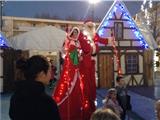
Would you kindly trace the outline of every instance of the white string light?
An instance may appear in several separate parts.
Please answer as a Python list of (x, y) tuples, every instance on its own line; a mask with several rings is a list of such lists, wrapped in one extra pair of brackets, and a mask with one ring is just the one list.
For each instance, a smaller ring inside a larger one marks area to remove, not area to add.
[(143, 5), (145, 5), (147, 1), (148, 0), (144, 0), (143, 3)]
[(148, 12), (147, 7), (144, 11), (145, 15), (145, 18), (149, 17), (148, 16)]
[[(150, 16), (150, 15), (147, 8), (152, 8), (153, 7), (153, 3), (152, 5), (153, 1), (152, 0), (146, 1), (148, 0), (144, 0), (142, 5), (141, 6), (141, 11), (144, 12), (144, 18), (147, 20), (145, 21), (147, 25), (151, 25)], [(148, 1), (148, 5), (147, 3)]]
[(144, 5), (141, 5), (141, 9), (144, 13)]
[(152, 5), (152, 0), (150, 0), (149, 3), (149, 8), (152, 8), (153, 4)]

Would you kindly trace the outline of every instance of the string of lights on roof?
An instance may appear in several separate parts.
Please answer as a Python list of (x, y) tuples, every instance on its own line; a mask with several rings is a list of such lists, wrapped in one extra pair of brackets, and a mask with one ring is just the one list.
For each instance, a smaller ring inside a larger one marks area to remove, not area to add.
[(123, 18), (121, 19), (125, 19), (127, 23), (128, 23), (130, 28), (132, 28), (132, 30), (136, 37), (138, 38), (140, 45), (144, 47), (144, 48), (148, 48), (149, 47), (145, 40), (144, 39), (144, 38), (140, 32), (140, 31), (132, 18), (133, 17), (129, 17), (131, 16), (122, 4), (118, 3), (119, 4), (114, 5), (114, 7), (107, 17), (106, 17), (104, 22), (100, 30), (99, 31), (99, 35), (102, 36), (103, 36), (104, 32), (104, 27), (105, 29), (108, 25), (109, 27), (109, 20), (113, 18), (114, 13), (119, 12), (119, 11), (123, 14)]
[(7, 47), (7, 44), (5, 39), (1, 33), (0, 34), (0, 47)]

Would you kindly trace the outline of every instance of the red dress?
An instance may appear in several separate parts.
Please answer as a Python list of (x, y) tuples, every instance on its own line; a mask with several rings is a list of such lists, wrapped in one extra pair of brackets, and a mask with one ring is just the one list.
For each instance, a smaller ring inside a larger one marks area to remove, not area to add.
[(82, 39), (80, 41), (81, 47), (83, 52), (82, 53), (82, 58), (83, 58), (81, 62), (80, 63), (80, 74), (81, 72), (84, 88), (84, 90), (83, 88), (85, 99), (83, 101), (85, 105), (83, 112), (83, 120), (89, 120), (91, 115), (95, 110), (95, 106), (94, 104), (96, 96), (96, 89), (95, 78), (95, 74), (91, 74), (93, 73), (91, 72), (93, 67), (92, 66), (92, 62), (91, 58), (92, 48), (89, 43), (88, 43)]
[(90, 120), (90, 117), (95, 110), (96, 108), (95, 104), (96, 96), (96, 87), (95, 70), (95, 60), (93, 58), (93, 54), (97, 54), (98, 50), (98, 46), (97, 44), (98, 42), (102, 44), (107, 44), (108, 42), (109, 41), (105, 38), (100, 38), (97, 33), (92, 39), (93, 40), (88, 40), (87, 36), (86, 39), (83, 39), (84, 36), (81, 34), (80, 33), (79, 39), (80, 45), (83, 52), (82, 53), (82, 61), (80, 61), (80, 66), (79, 66), (81, 77), (82, 75), (83, 86), (84, 84), (84, 90), (83, 88), (84, 95), (83, 104), (85, 104), (83, 111), (83, 120)]
[(53, 94), (53, 97), (54, 99), (57, 103), (59, 107), (59, 109), (60, 115), (62, 120), (82, 120), (82, 100), (83, 96), (81, 87), (80, 86), (81, 77), (80, 76), (79, 70), (78, 55), (78, 51), (77, 46), (74, 45), (73, 40), (71, 44), (71, 42), (66, 43), (68, 44), (68, 48), (66, 52), (67, 52), (64, 60), (63, 69), (60, 76), (60, 80), (58, 82), (55, 90)]

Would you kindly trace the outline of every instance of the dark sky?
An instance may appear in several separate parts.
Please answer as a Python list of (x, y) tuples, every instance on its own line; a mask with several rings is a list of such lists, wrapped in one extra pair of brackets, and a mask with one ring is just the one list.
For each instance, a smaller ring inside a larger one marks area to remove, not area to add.
[[(55, 15), (58, 16), (63, 19), (64, 19), (68, 16), (74, 16), (78, 19), (85, 18), (88, 16), (91, 16), (91, 11), (93, 7), (86, 1), (46, 1), (8, 1), (6, 2), (5, 2), (3, 7), (3, 11), (6, 16), (10, 16), (27, 17), (34, 17), (36, 14), (49, 13), (51, 17)], [(97, 3), (94, 8), (94, 16), (96, 17), (103, 18), (111, 6), (113, 2), (114, 1), (102, 1), (98, 3)], [(140, 7), (142, 3), (142, 1), (139, 2), (135, 1), (126, 1), (124, 2), (128, 9), (131, 14), (132, 15), (136, 15), (134, 14), (140, 11)]]

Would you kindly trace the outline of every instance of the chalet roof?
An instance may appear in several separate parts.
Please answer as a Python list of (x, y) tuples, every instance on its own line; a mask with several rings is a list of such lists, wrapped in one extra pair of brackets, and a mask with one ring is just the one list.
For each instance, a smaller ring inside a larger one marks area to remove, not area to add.
[[(145, 25), (138, 26), (132, 18), (127, 8), (123, 2), (119, 0), (118, 0), (114, 2), (105, 16), (97, 29), (97, 33), (102, 37), (110, 37), (111, 35), (111, 31), (110, 29), (114, 27), (114, 20), (119, 21), (120, 21), (122, 18), (124, 22), (125, 20), (125, 26), (130, 29), (129, 31), (129, 35), (132, 36), (133, 36), (139, 41), (136, 44), (140, 45), (138, 46), (143, 46), (144, 48), (148, 48), (148, 47), (152, 49), (156, 49), (157, 47), (156, 43), (155, 42), (151, 33), (149, 35), (149, 31), (143, 26)], [(116, 18), (115, 13), (118, 15), (118, 18)]]
[(10, 39), (12, 47), (15, 49), (28, 50), (33, 50), (50, 51), (56, 51), (60, 50), (66, 37), (66, 32), (53, 26), (45, 26), (47, 27), (38, 28), (35, 30), (30, 31), (13, 37)]

